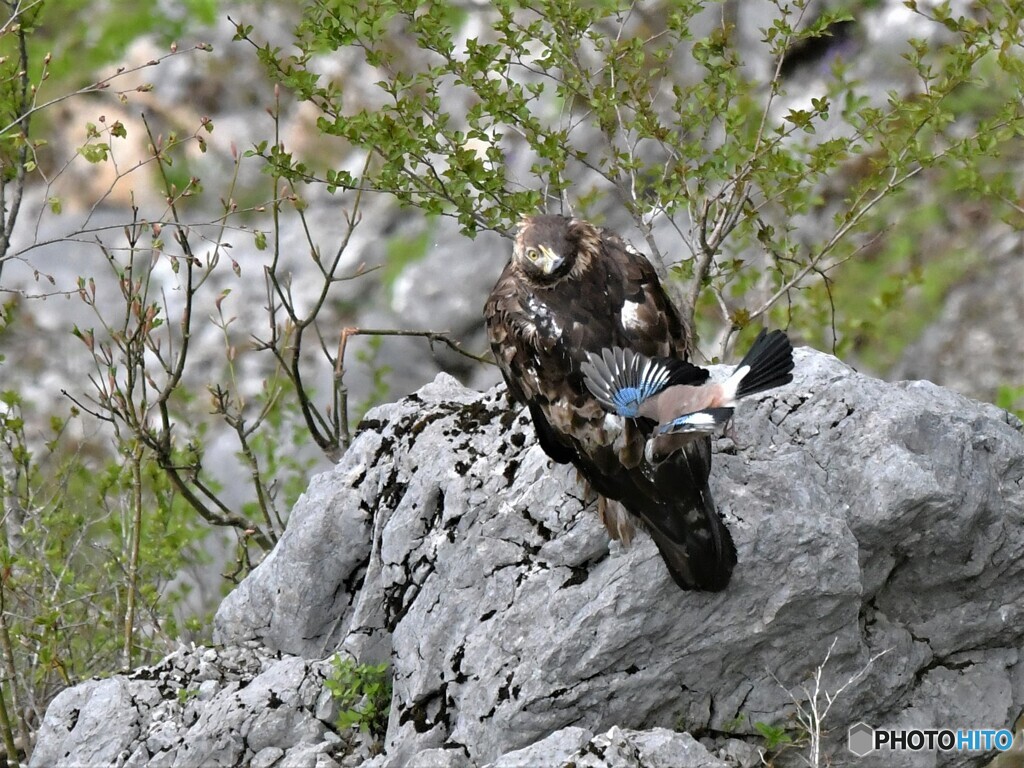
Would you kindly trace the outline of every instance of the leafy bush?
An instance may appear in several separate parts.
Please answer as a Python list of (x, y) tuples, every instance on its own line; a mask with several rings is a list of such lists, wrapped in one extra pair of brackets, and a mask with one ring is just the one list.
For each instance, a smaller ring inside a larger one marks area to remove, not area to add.
[[(486, 22), (465, 33), (466, 16), (445, 3), (319, 1), (309, 4), (297, 32), (298, 54), (290, 55), (257, 42), (253, 25), (238, 24), (238, 37), (252, 42), (274, 78), (320, 110), (319, 129), (369, 154), (362, 173), (334, 169), (319, 177), (280, 145), (258, 148), (277, 176), (295, 183), (319, 182), (331, 189), (379, 190), (432, 214), (454, 216), (469, 236), (483, 229), (507, 232), (521, 215), (544, 207), (596, 212), (607, 197), (629, 212), (657, 268), (672, 279), (685, 317), (727, 348), (738, 332), (769, 312), (780, 322), (832, 330), (834, 346), (855, 341), (857, 329), (879, 313), (874, 298), (890, 305), (908, 292), (913, 276), (873, 287), (867, 303), (859, 296), (837, 311), (831, 290), (845, 263), (862, 261), (879, 235), (878, 211), (902, 199), (901, 217), (914, 210), (903, 194), (920, 177), (960, 195), (979, 195), (1008, 215), (1015, 207), (1013, 175), (1001, 161), (1024, 127), (1022, 104), (1021, 8), (982, 2), (975, 17), (954, 16), (947, 5), (907, 8), (950, 40), (940, 52), (926, 41), (910, 41), (903, 56), (913, 88), (880, 99), (863, 89), (852, 66), (837, 57), (819, 94), (787, 94), (786, 55), (799, 45), (825, 37), (864, 6), (855, 3), (808, 18), (809, 2), (775, 3), (775, 18), (764, 31), (762, 57), (776, 64), (768, 82), (748, 75), (726, 4), (714, 2), (654, 3), (640, 9), (633, 3), (496, 2)], [(344, 87), (318, 71), (321, 56), (330, 51), (358, 51), (369, 67), (379, 93)]]
[(337, 702), (339, 709), (337, 725), (340, 730), (355, 728), (381, 742), (385, 735), (391, 700), (391, 686), (388, 676), (388, 667), (387, 663), (376, 665), (356, 664), (351, 658), (335, 655), (332, 659), (333, 675), (325, 680), (325, 685)]

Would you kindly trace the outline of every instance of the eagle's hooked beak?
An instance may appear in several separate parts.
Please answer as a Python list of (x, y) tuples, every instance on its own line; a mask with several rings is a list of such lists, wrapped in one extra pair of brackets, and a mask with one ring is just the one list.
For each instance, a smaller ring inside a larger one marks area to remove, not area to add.
[(555, 272), (563, 263), (564, 259), (556, 253), (549, 247), (545, 245), (540, 245), (539, 249), (541, 257), (538, 260), (538, 265), (544, 274), (549, 275)]

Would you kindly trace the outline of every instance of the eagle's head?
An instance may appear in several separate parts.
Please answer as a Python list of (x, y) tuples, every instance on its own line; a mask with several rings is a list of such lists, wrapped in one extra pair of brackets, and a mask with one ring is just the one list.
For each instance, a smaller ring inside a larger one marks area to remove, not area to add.
[(581, 253), (585, 240), (581, 237), (585, 230), (593, 230), (591, 226), (577, 219), (571, 219), (558, 215), (537, 215), (524, 218), (519, 227), (513, 250), (513, 263), (532, 281), (541, 285), (553, 283), (570, 272), (578, 273), (581, 261), (589, 261), (589, 254)]

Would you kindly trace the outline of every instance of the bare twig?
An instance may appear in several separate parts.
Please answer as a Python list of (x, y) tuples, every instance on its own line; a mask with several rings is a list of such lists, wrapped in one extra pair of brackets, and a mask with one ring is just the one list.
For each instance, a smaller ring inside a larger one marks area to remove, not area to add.
[(143, 500), (142, 491), (142, 470), (143, 452), (141, 443), (135, 443), (129, 460), (132, 474), (131, 501), (132, 525), (130, 533), (127, 578), (126, 611), (125, 610), (123, 645), (124, 669), (132, 669), (133, 663), (136, 606), (138, 594), (138, 579), (141, 537)]
[[(19, 213), (25, 188), (29, 147), (28, 137), (32, 111), (29, 107), (31, 86), (29, 79), (29, 62), (26, 25), (18, 22), (16, 32), (19, 70), (14, 95), (14, 110), (19, 117), (0, 133), (0, 137), (5, 136), (13, 127), (20, 127), (20, 145), (15, 153), (13, 180), (0, 179), (0, 259), (0, 277), (2, 277), (4, 262), (10, 246), (10, 242)], [(26, 5), (19, 3), (13, 7), (10, 18), (4, 25), (2, 33), (7, 33), (20, 17), (39, 3), (31, 2)]]
[[(39, 112), (75, 97), (109, 90), (111, 85), (118, 79), (127, 75), (155, 66), (172, 57), (195, 51), (211, 51), (210, 45), (204, 43), (200, 43), (188, 48), (177, 50), (173, 50), (154, 59), (133, 67), (119, 67), (114, 74), (96, 81), (75, 91), (61, 95), (41, 104), (34, 104), (19, 118), (0, 128), (0, 135), (5, 134), (28, 118)], [(125, 94), (142, 90), (143, 86), (139, 86), (121, 91), (114, 91), (119, 94)]]
[[(838, 641), (837, 636), (832, 642), (824, 658), (811, 677), (811, 688), (806, 685), (800, 687), (805, 697), (803, 701), (790, 694), (791, 699), (796, 707), (797, 720), (807, 732), (809, 740), (809, 755), (803, 758), (809, 768), (822, 768), (822, 738), (825, 731), (824, 724), (833, 705), (847, 689), (861, 679), (878, 659), (894, 649), (888, 648), (870, 657), (865, 665), (834, 690), (830, 691), (825, 688), (822, 681), (825, 669)], [(779, 686), (788, 692), (788, 688), (782, 684), (774, 674), (768, 672)]]

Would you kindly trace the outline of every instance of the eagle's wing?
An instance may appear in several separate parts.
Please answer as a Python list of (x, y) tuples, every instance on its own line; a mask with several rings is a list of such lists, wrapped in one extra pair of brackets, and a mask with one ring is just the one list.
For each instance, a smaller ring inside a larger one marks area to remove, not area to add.
[(506, 383), (510, 399), (528, 407), (540, 445), (547, 455), (559, 463), (571, 463), (575, 454), (550, 424), (539, 395), (548, 389), (539, 371), (543, 358), (551, 354), (554, 348), (552, 327), (536, 319), (532, 323), (525, 321), (529, 315), (525, 306), (529, 303), (529, 294), (510, 263), (499, 278), (485, 305), (484, 314), (488, 338), (498, 366)]

